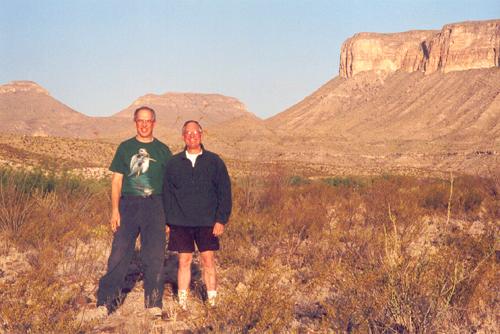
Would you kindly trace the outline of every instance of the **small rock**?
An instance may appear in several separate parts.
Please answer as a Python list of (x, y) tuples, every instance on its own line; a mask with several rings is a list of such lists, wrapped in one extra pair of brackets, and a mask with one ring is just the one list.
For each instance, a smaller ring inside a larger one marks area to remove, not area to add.
[(248, 287), (244, 284), (241, 282), (240, 281), (236, 287), (236, 291), (240, 293), (244, 292), (248, 290)]

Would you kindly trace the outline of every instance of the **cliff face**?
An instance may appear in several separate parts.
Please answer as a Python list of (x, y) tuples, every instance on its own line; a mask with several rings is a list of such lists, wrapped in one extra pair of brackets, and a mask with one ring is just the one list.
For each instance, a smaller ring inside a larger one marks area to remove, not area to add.
[(358, 73), (368, 71), (374, 71), (393, 72), (397, 70), (403, 70), (407, 72), (412, 72), (422, 70), (424, 66), (423, 48), (423, 43), (435, 35), (437, 31), (409, 31), (409, 32), (390, 34), (366, 33), (359, 33), (345, 41), (341, 49), (340, 76), (346, 78), (350, 77)]
[(444, 73), (454, 71), (496, 67), (500, 67), (500, 20), (466, 22), (445, 25), (441, 31), (413, 31), (390, 34), (368, 33), (359, 33), (345, 41), (342, 46), (339, 73), (341, 77), (348, 78), (365, 71), (384, 72), (393, 72), (399, 70), (410, 72), (422, 71), (427, 74), (439, 71)]
[(431, 73), (440, 70), (445, 73), (447, 72), (474, 69), (496, 67), (500, 66), (499, 62), (500, 56), (500, 19), (495, 21), (475, 22), (470, 22), (445, 25), (440, 33), (433, 37), (428, 43), (429, 56), (425, 64), (425, 73)]

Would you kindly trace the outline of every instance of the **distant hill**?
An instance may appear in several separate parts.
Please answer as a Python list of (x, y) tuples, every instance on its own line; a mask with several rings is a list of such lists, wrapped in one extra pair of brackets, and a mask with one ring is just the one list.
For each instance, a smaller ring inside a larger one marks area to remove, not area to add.
[(241, 117), (254, 117), (241, 102), (234, 98), (216, 94), (178, 93), (167, 93), (162, 95), (148, 94), (135, 100), (130, 106), (110, 117), (93, 117), (87, 116), (72, 109), (51, 96), (49, 92), (35, 82), (27, 81), (15, 81), (0, 86), (0, 132), (40, 136), (77, 137), (84, 138), (104, 138), (118, 140), (134, 134), (132, 119), (134, 110), (140, 106), (146, 105), (153, 108), (157, 113), (156, 131), (158, 135), (172, 136), (173, 133), (178, 134), (183, 123), (189, 119), (199, 120), (204, 126), (212, 126), (233, 119)]
[(264, 162), (268, 160), (272, 160), (272, 157), (278, 155), (280, 139), (276, 134), (276, 131), (267, 126), (264, 121), (253, 115), (247, 114), (207, 128), (204, 135), (204, 140), (209, 148), (222, 153), (235, 159), (253, 160), (258, 159)]
[(184, 93), (166, 93), (161, 95), (152, 94), (148, 94), (137, 99), (130, 106), (123, 110), (112, 116), (112, 118), (130, 118), (136, 108), (145, 105), (155, 109), (158, 117), (157, 126), (172, 129), (178, 130), (186, 120), (192, 119), (197, 120), (206, 126), (217, 124), (225, 121), (243, 116), (248, 116), (252, 115), (241, 102), (234, 98), (216, 94)]
[[(134, 110), (141, 106), (148, 106), (154, 109), (157, 115), (157, 120), (155, 131), (157, 136), (176, 143), (180, 145), (180, 133), (183, 123), (188, 120), (197, 120), (202, 124), (204, 128), (209, 128), (225, 122), (243, 117), (258, 118), (247, 110), (245, 105), (235, 98), (216, 94), (188, 93), (171, 93), (160, 94), (148, 94), (137, 99), (128, 107), (112, 116), (112, 120), (122, 121), (124, 120), (131, 121)], [(123, 138), (127, 133), (129, 134), (134, 130), (127, 126), (121, 133), (113, 132)]]
[(0, 86), (0, 131), (3, 133), (7, 132), (11, 133), (26, 134), (44, 136), (58, 136), (73, 137), (77, 136), (88, 137), (96, 136), (97, 129), (92, 122), (92, 118), (78, 112), (74, 110), (52, 97), (49, 92), (34, 82), (28, 81), (14, 81), (8, 84)]

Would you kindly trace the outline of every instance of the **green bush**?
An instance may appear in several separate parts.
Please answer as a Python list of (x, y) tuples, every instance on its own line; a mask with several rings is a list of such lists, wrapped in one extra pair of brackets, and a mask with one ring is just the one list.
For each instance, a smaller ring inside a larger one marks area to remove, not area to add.
[(359, 182), (349, 177), (335, 177), (331, 178), (327, 178), (323, 181), (328, 185), (335, 187), (343, 186), (345, 187), (349, 187), (360, 186)]
[(288, 181), (288, 185), (289, 184), (293, 186), (298, 186), (306, 184), (309, 184), (310, 182), (309, 180), (300, 176), (298, 176), (294, 175), (296, 176), (291, 176)]

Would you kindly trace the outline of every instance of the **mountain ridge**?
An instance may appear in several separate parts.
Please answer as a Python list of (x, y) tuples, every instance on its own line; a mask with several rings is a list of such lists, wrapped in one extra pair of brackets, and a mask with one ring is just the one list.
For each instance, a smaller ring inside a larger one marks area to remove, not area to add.
[(170, 92), (163, 94), (146, 94), (136, 99), (126, 108), (110, 116), (101, 117), (85, 115), (69, 107), (52, 96), (48, 90), (33, 81), (13, 81), (0, 86), (0, 120), (4, 121), (0, 125), (0, 132), (46, 136), (117, 139), (126, 136), (129, 132), (134, 110), (140, 106), (146, 105), (156, 110), (158, 122), (156, 126), (159, 133), (171, 133), (179, 130), (185, 120), (190, 119), (200, 120), (208, 126), (215, 125), (243, 115), (254, 115), (247, 110), (244, 104), (234, 97), (229, 97), (219, 94), (187, 93)]

